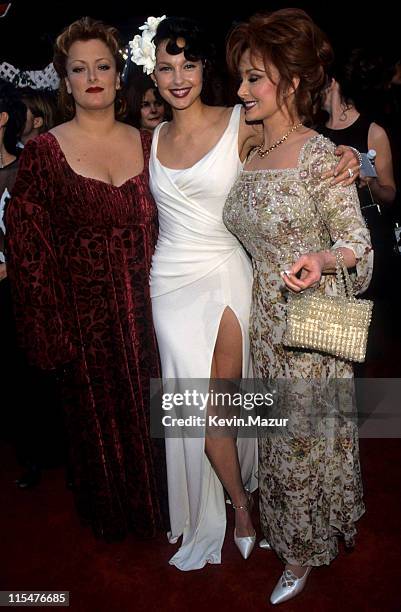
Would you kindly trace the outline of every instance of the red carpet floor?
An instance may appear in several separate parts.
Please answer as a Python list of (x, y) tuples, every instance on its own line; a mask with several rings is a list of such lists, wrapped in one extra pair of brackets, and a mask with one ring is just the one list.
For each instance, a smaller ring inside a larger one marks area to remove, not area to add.
[[(76, 612), (125, 612), (163, 610), (176, 612), (206, 610), (249, 612), (274, 608), (268, 602), (268, 597), (281, 571), (281, 564), (273, 553), (256, 549), (247, 561), (242, 560), (232, 541), (232, 512), (228, 507), (229, 523), (222, 558), (222, 565), (208, 566), (200, 571), (184, 573), (167, 564), (176, 547), (168, 544), (166, 538), (144, 542), (130, 537), (122, 543), (108, 544), (95, 540), (89, 528), (81, 526), (75, 514), (71, 492), (65, 489), (63, 469), (46, 470), (40, 485), (34, 489), (21, 491), (15, 487), (14, 480), (19, 473), (12, 448), (5, 445), (0, 448), (1, 477), (0, 539), (0, 590), (70, 590), (70, 609)], [(400, 582), (401, 574), (401, 515), (400, 482), (401, 442), (394, 439), (381, 440), (361, 439), (361, 450), (367, 511), (359, 523), (357, 547), (350, 553), (342, 549), (333, 565), (312, 571), (305, 591), (296, 599), (280, 606), (284, 612), (352, 612), (374, 611), (393, 612), (401, 610)]]

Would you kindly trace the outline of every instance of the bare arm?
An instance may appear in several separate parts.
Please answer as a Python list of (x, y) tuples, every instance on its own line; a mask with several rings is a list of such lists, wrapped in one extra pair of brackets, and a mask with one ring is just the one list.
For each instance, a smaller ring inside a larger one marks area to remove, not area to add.
[(251, 124), (245, 122), (245, 112), (242, 107), (240, 122), (238, 144), (238, 150), (241, 161), (245, 160), (251, 149), (261, 144), (263, 139), (263, 123), (257, 123)]
[(390, 206), (394, 202), (396, 194), (396, 190), (393, 172), (392, 156), (391, 152), (390, 143), (385, 130), (377, 124), (372, 123), (369, 129), (368, 138), (368, 145), (370, 149), (374, 149), (377, 152), (375, 166), (377, 174), (377, 178), (369, 178), (361, 179), (361, 187), (368, 184), (373, 196), (379, 204)]

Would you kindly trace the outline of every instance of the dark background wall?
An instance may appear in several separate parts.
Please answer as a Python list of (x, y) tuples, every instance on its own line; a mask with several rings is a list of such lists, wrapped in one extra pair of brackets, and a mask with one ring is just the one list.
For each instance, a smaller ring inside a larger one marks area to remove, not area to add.
[(195, 17), (206, 23), (213, 38), (223, 50), (225, 37), (233, 22), (245, 19), (250, 15), (261, 10), (273, 10), (287, 6), (297, 6), (306, 10), (329, 35), (335, 47), (340, 50), (357, 46), (369, 46), (379, 50), (385, 50), (396, 56), (401, 57), (401, 30), (400, 21), (397, 17), (397, 2), (350, 2), (330, 2), (323, 0), (319, 2), (246, 2), (239, 0), (220, 0), (207, 4), (199, 0), (188, 1), (184, 4), (169, 2), (157, 4), (135, 0), (99, 2), (58, 1), (46, 2), (25, 0), (13, 3), (6, 17), (0, 20), (0, 61), (7, 61), (22, 69), (41, 69), (51, 60), (53, 40), (65, 25), (84, 15), (89, 15), (103, 20), (119, 28), (124, 43), (136, 33), (137, 29), (149, 15), (185, 15)]

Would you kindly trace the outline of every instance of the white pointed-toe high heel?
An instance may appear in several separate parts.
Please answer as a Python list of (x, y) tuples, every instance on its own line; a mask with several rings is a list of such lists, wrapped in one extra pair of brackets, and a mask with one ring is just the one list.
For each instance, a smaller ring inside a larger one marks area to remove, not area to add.
[(307, 578), (312, 568), (311, 566), (308, 566), (303, 576), (299, 578), (289, 569), (285, 570), (276, 585), (271, 595), (270, 600), (271, 604), (278, 604), (293, 598), (301, 592), (306, 584)]
[(234, 530), (234, 541), (241, 554), (244, 559), (247, 559), (250, 555), (254, 547), (256, 539), (256, 531), (254, 536), (248, 536), (240, 537), (236, 536), (236, 530)]
[[(241, 554), (244, 559), (247, 559), (250, 555), (254, 547), (256, 540), (256, 530), (253, 536), (248, 536), (238, 537), (236, 534), (236, 529), (234, 529), (234, 541)], [(251, 494), (247, 491), (248, 503), (243, 505), (237, 506), (232, 503), (233, 510), (242, 510), (248, 512), (250, 511), (252, 504), (252, 499)]]
[(265, 550), (271, 550), (271, 546), (266, 538), (263, 538), (259, 543), (259, 547)]

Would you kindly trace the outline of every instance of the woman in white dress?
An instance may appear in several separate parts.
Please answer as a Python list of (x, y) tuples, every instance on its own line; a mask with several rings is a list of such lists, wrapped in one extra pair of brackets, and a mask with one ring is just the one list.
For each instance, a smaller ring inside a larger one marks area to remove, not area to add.
[[(204, 37), (192, 23), (185, 20), (167, 19), (160, 24), (156, 40), (157, 58), (154, 77), (161, 94), (172, 107), (174, 120), (155, 129), (150, 162), (150, 185), (159, 210), (159, 237), (151, 270), (151, 291), (154, 322), (161, 356), (163, 378), (183, 379), (238, 378), (251, 376), (248, 328), (252, 280), (252, 269), (250, 260), (238, 241), (225, 227), (222, 220), (222, 210), (229, 191), (242, 168), (241, 155), (247, 141), (255, 137), (255, 131), (244, 125), (240, 104), (233, 109), (205, 106), (200, 99), (203, 82), (203, 64), (209, 56)], [(245, 555), (249, 553), (256, 536), (247, 509), (248, 501), (244, 486), (251, 490), (256, 488), (257, 445), (254, 439), (238, 438), (238, 451), (233, 438), (211, 438), (207, 436), (195, 438), (166, 438), (171, 531), (170, 541), (175, 542), (183, 534), (182, 546), (169, 562), (184, 570), (198, 569), (208, 563), (220, 563), (226, 524), (226, 511), (222, 482), (236, 508), (236, 535), (246, 546)], [(196, 61), (190, 61), (191, 51), (200, 47)]]
[[(249, 151), (260, 142), (258, 130), (246, 124), (241, 105), (231, 108), (207, 106), (201, 99), (203, 79), (207, 72), (210, 53), (205, 34), (194, 21), (183, 18), (168, 18), (159, 23), (154, 41), (156, 48), (156, 65), (152, 75), (161, 95), (172, 107), (173, 121), (160, 124), (155, 130), (150, 161), (150, 186), (158, 207), (160, 232), (151, 270), (151, 290), (153, 314), (162, 365), (163, 379), (238, 379), (251, 376), (248, 330), (252, 282), (252, 269), (249, 258), (237, 239), (225, 227), (221, 218), (224, 203)], [(174, 543), (183, 535), (181, 547), (169, 562), (182, 570), (200, 569), (207, 563), (220, 563), (226, 524), (226, 514), (223, 485), (231, 499), (235, 513), (234, 539), (244, 559), (248, 557), (256, 539), (249, 512), (249, 491), (256, 489), (257, 444), (255, 439), (205, 436), (199, 437), (166, 438), (166, 445), (171, 531), (168, 538)], [(358, 168), (351, 153), (341, 160), (338, 169), (348, 165)], [(349, 176), (344, 171), (339, 180)]]

